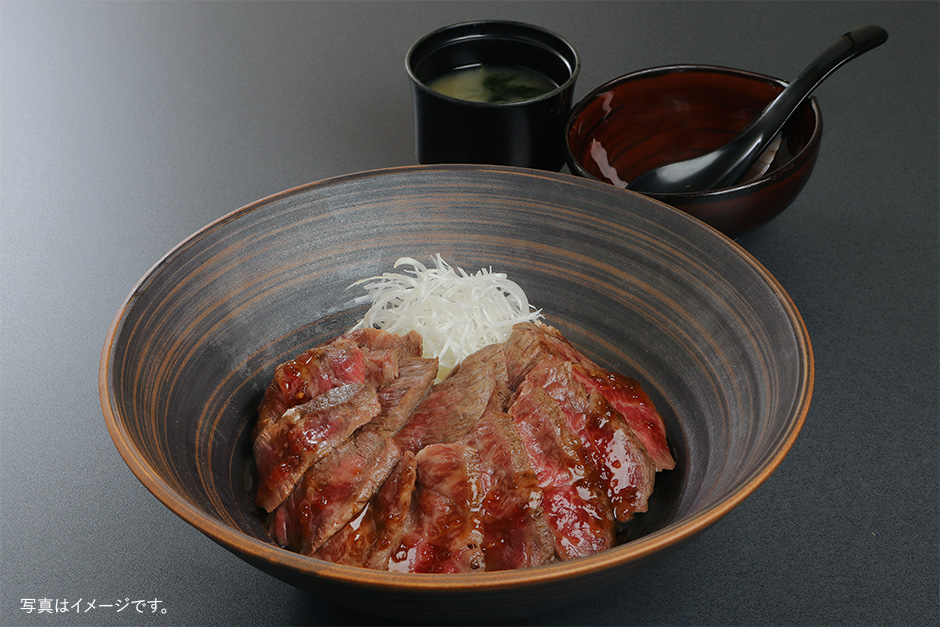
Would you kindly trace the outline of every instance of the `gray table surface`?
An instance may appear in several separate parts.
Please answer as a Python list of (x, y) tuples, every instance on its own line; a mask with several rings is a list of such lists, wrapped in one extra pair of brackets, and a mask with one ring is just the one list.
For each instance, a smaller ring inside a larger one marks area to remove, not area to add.
[[(816, 354), (815, 394), (804, 429), (783, 465), (756, 493), (696, 541), (611, 591), (547, 615), (533, 616), (527, 624), (927, 625), (940, 623), (938, 525), (938, 329), (938, 144), (938, 2), (713, 3), (657, 2), (505, 2), (97, 3), (3, 2), (0, 6), (0, 116), (2, 211), (0, 215), (0, 486), (0, 625), (143, 625), (356, 624), (382, 621), (304, 594), (242, 562), (181, 521), (146, 491), (123, 463), (104, 428), (97, 388), (99, 356), (108, 325), (137, 279), (177, 242), (223, 214), (285, 188), (350, 172), (414, 163), (412, 105), (403, 59), (407, 47), (422, 34), (447, 23), (499, 17), (536, 23), (566, 35), (583, 56), (576, 98), (614, 76), (645, 67), (689, 61), (726, 65), (789, 78), (834, 39), (854, 26), (875, 22), (890, 31), (888, 44), (843, 67), (816, 91), (826, 119), (823, 147), (814, 176), (793, 206), (770, 225), (739, 240), (785, 287), (805, 318)], [(125, 600), (158, 599), (166, 613), (97, 607)], [(67, 601), (68, 612), (31, 614), (24, 599)]]

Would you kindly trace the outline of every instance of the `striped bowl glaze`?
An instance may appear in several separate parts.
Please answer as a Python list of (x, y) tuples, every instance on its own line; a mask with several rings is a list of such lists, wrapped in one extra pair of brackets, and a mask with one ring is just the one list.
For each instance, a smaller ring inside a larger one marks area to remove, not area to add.
[[(99, 388), (104, 418), (118, 451), (143, 485), (176, 514), (221, 545), (271, 575), (332, 600), (408, 621), (499, 621), (544, 611), (600, 591), (639, 571), (715, 523), (757, 488), (778, 466), (796, 439), (810, 404), (814, 371), (810, 339), (797, 309), (772, 275), (733, 241), (685, 213), (633, 193), (575, 176), (514, 168), (446, 165), (398, 168), (348, 175), (285, 191), (235, 211), (189, 237), (160, 260), (134, 288), (112, 322), (100, 361)], [(276, 365), (317, 342), (345, 332), (365, 312), (364, 293), (350, 283), (389, 270), (401, 255), (430, 260), (435, 253), (471, 272), (483, 266), (509, 274), (552, 323), (592, 358), (641, 381), (663, 415), (678, 468), (659, 474), (649, 510), (621, 534), (621, 545), (591, 557), (524, 570), (468, 575), (422, 575), (381, 572), (332, 564), (284, 550), (271, 542), (253, 505), (249, 437), (257, 405)]]

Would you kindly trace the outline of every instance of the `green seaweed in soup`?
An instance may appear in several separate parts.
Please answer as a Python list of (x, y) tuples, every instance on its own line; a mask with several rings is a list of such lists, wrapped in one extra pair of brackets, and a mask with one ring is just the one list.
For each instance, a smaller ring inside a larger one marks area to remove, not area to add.
[(429, 88), (442, 94), (455, 98), (474, 102), (495, 103), (516, 102), (535, 98), (556, 88), (556, 84), (544, 75), (531, 69), (517, 66), (504, 66), (480, 65), (455, 70), (441, 75), (428, 83)]

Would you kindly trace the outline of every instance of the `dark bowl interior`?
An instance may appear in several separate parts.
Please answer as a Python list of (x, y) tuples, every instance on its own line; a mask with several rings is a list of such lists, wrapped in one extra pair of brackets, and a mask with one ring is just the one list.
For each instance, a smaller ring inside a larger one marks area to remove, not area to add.
[[(725, 144), (746, 128), (785, 87), (787, 83), (771, 77), (722, 67), (685, 65), (654, 68), (625, 75), (600, 86), (582, 99), (572, 110), (567, 127), (568, 164), (573, 173), (608, 182), (615, 182), (599, 167), (598, 144), (606, 153), (606, 160), (623, 183), (654, 167), (698, 156)], [(822, 130), (821, 112), (815, 98), (803, 102), (782, 130), (780, 145), (767, 171), (758, 178), (747, 179), (733, 187), (697, 193), (653, 194), (648, 195), (685, 211), (732, 236), (736, 236), (763, 224), (779, 214), (795, 199), (809, 178), (818, 155)]]
[[(266, 572), (302, 588), (359, 608), (366, 593), (371, 610), (406, 620), (428, 622), (502, 620), (546, 610), (605, 589), (674, 550), (728, 513), (772, 473), (794, 442), (809, 407), (813, 377), (812, 350), (800, 314), (776, 280), (735, 243), (687, 215), (633, 193), (574, 176), (511, 168), (437, 166), (393, 169), (346, 176), (287, 191), (240, 209), (204, 228), (173, 249), (141, 279), (115, 317), (102, 352), (99, 386), (105, 423), (121, 455), (140, 481), (167, 507), (210, 538)], [(427, 259), (435, 253), (469, 270), (485, 267), (508, 273), (555, 325), (595, 360), (640, 380), (664, 416), (678, 468), (660, 474), (650, 508), (622, 538), (624, 544), (591, 557), (519, 571), (465, 575), (408, 575), (336, 565), (283, 550), (271, 543), (252, 504), (249, 435), (258, 403), (276, 364), (350, 327), (365, 311), (359, 290), (347, 288), (353, 281), (389, 270), (399, 256)]]

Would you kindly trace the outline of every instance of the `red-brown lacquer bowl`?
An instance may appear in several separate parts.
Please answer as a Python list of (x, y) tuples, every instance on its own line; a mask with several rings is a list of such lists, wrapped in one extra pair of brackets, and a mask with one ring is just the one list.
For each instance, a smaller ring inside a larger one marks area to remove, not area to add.
[[(174, 248), (145, 275), (117, 312), (103, 348), (98, 381), (104, 417), (117, 449), (136, 476), (169, 509), (215, 541), (267, 573), (329, 599), (410, 622), (501, 621), (541, 612), (608, 589), (690, 540), (728, 513), (770, 476), (793, 444), (809, 408), (813, 380), (813, 359), (808, 335), (797, 309), (772, 275), (734, 242), (686, 214), (633, 193), (572, 175), (483, 166), (426, 166), (354, 174), (286, 191), (245, 207), (210, 224)], [(553, 325), (597, 362), (640, 380), (663, 415), (677, 468), (659, 473), (649, 509), (621, 536), (622, 544), (595, 556), (523, 570), (469, 575), (402, 574), (337, 565), (281, 549), (267, 536), (245, 480), (250, 463), (249, 437), (258, 404), (276, 366), (317, 342), (343, 333), (364, 314), (363, 291), (347, 288), (356, 280), (389, 271), (401, 255), (429, 261), (435, 253), (471, 272), (487, 266), (516, 280)]]
[[(652, 168), (704, 154), (724, 144), (743, 131), (786, 86), (785, 81), (741, 70), (713, 66), (677, 65), (641, 70), (609, 81), (583, 97), (572, 110), (566, 129), (567, 161), (573, 173), (624, 187), (631, 179)], [(734, 238), (775, 218), (794, 201), (809, 179), (818, 156), (822, 133), (822, 117), (817, 101), (813, 97), (803, 103), (781, 131), (781, 140), (768, 169), (761, 174), (748, 176), (737, 186), (702, 192), (647, 195), (689, 213)]]

